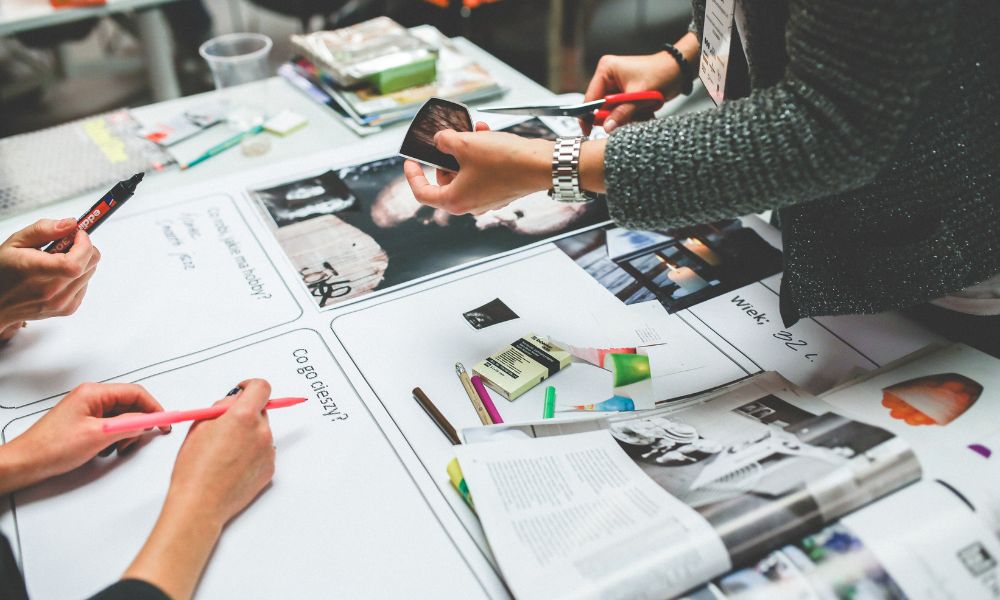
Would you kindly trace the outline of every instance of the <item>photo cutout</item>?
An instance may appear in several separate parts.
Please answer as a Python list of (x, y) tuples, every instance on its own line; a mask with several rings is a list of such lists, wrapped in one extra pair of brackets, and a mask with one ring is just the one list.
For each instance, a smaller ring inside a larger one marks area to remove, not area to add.
[(479, 307), (463, 313), (463, 317), (473, 328), (478, 330), (515, 319), (519, 318), (517, 314), (511, 309), (500, 299), (497, 298)]
[(459, 165), (454, 156), (444, 153), (437, 149), (434, 140), (437, 133), (444, 130), (452, 130), (460, 132), (471, 132), (474, 128), (468, 108), (461, 104), (437, 98), (430, 98), (420, 109), (408, 128), (399, 152), (401, 156), (413, 159), (426, 165), (455, 172), (459, 171)]
[(954, 373), (946, 373), (915, 378), (883, 388), (882, 406), (889, 410), (892, 418), (902, 421), (911, 426), (919, 426), (930, 425), (945, 426), (959, 418), (976, 403), (983, 391), (982, 385), (966, 376)]

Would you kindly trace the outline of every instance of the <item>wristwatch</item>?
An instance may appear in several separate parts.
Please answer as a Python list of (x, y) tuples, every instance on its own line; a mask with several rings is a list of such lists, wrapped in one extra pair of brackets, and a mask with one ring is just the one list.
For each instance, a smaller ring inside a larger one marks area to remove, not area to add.
[(561, 202), (586, 202), (590, 200), (582, 191), (580, 187), (579, 170), (581, 146), (585, 138), (581, 137), (557, 138), (554, 148), (552, 163), (552, 186), (551, 194), (553, 198)]

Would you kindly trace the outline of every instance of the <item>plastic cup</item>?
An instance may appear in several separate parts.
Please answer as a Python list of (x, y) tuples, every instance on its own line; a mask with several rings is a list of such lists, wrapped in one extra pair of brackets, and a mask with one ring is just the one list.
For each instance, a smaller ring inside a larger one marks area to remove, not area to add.
[(212, 72), (216, 89), (221, 89), (262, 79), (269, 77), (268, 56), (273, 44), (272, 40), (266, 35), (254, 33), (232, 33), (213, 38), (203, 43), (199, 49), (199, 53), (207, 62)]

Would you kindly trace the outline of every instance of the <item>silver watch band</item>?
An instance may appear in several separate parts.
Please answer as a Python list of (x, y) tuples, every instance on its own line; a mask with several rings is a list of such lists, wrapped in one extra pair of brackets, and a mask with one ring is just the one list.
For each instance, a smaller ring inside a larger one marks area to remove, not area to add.
[(579, 179), (579, 168), (581, 147), (584, 138), (580, 137), (560, 138), (555, 143), (552, 162), (552, 173), (553, 197), (557, 200), (563, 202), (584, 202), (588, 201), (581, 191)]

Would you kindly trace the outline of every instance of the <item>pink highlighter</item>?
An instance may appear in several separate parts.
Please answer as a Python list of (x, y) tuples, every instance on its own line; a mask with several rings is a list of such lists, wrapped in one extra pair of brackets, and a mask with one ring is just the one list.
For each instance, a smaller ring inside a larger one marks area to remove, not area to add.
[[(217, 418), (226, 412), (228, 406), (214, 406), (205, 408), (180, 411), (164, 411), (142, 414), (114, 419), (113, 422), (103, 424), (102, 430), (106, 433), (116, 433), (134, 431), (141, 431), (185, 421), (196, 421)], [(305, 397), (289, 397), (270, 400), (265, 406), (263, 410), (268, 410), (292, 406), (307, 401)]]

